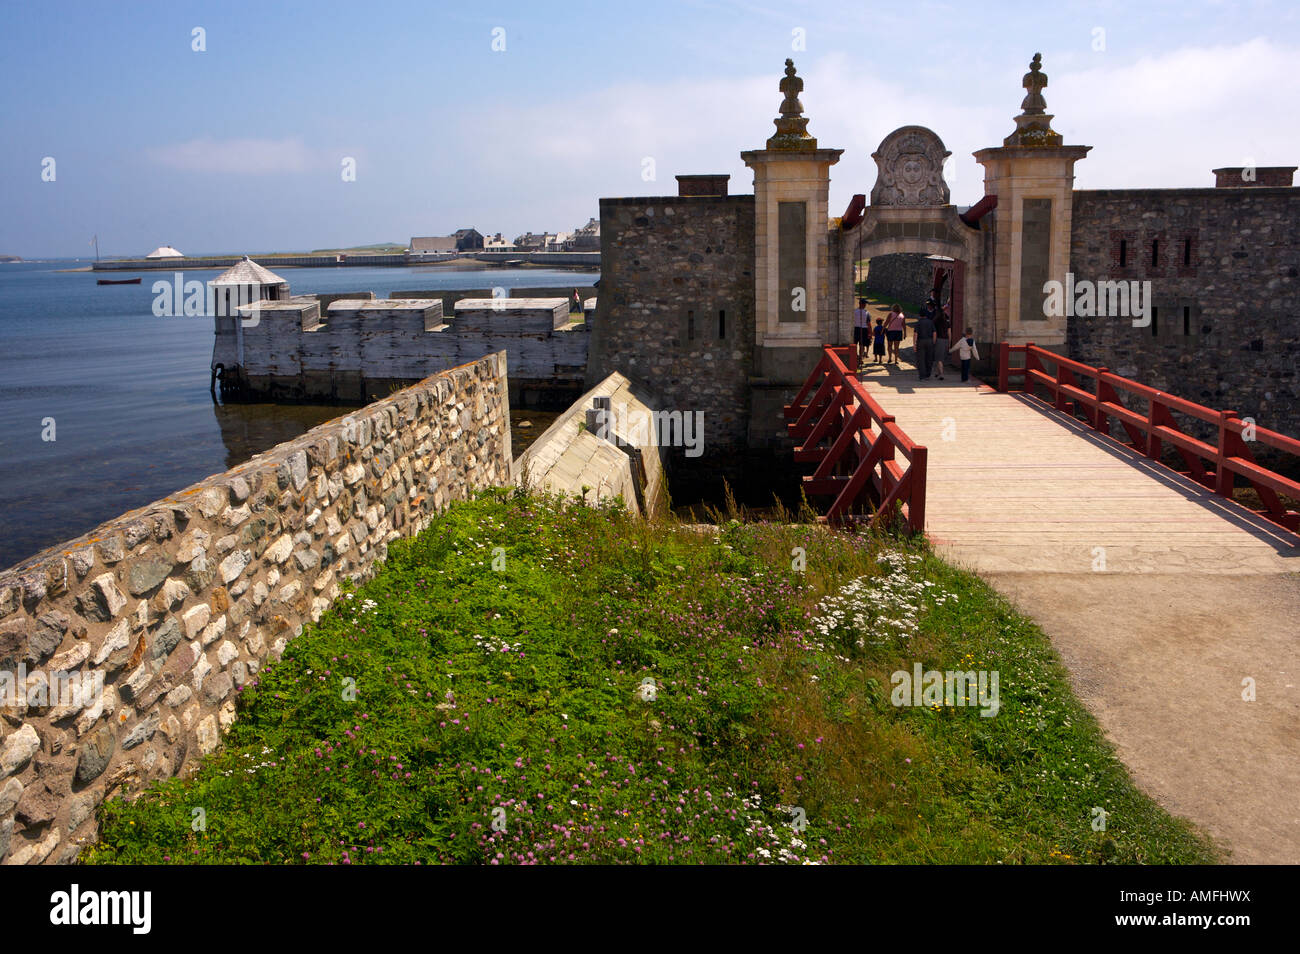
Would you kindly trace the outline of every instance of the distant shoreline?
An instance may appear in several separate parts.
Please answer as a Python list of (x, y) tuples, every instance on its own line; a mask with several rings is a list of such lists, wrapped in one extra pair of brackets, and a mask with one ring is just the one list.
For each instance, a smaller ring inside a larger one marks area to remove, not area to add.
[[(272, 269), (299, 267), (448, 267), (452, 269), (471, 269), (496, 267), (595, 270), (601, 268), (599, 251), (581, 252), (534, 251), (511, 253), (486, 253), (478, 252), (425, 261), (402, 254), (295, 255), (283, 253), (265, 253), (252, 258), (257, 263)], [(190, 257), (155, 259), (107, 259), (94, 262), (91, 270), (108, 272), (225, 269), (237, 264), (244, 256), (196, 256)]]

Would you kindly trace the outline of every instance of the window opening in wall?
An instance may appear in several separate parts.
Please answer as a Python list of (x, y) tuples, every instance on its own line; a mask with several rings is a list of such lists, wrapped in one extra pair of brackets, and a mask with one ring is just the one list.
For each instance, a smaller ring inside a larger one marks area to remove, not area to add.
[(694, 314), (693, 310), (688, 310), (687, 323), (687, 339), (693, 341), (695, 336), (695, 329)]
[(1119, 265), (1122, 267), (1126, 266), (1127, 262), (1127, 240), (1120, 240), (1119, 257)]
[(1191, 310), (1189, 306), (1183, 306), (1183, 335), (1188, 337), (1191, 333), (1190, 328), (1191, 314)]
[(1159, 264), (1158, 259), (1158, 240), (1152, 240), (1151, 266), (1156, 266)]
[(718, 325), (718, 336), (719, 340), (725, 339), (726, 331), (726, 319), (725, 310), (719, 310)]
[(1191, 239), (1185, 239), (1183, 245), (1183, 264), (1186, 266), (1190, 266), (1191, 262)]
[(1151, 332), (1153, 337), (1156, 337), (1158, 332), (1158, 308), (1152, 306), (1151, 311)]

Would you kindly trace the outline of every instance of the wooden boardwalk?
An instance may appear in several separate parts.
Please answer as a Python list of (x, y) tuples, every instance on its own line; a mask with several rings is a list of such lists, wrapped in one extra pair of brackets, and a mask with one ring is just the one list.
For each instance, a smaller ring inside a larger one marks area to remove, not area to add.
[[(979, 573), (1045, 628), (1069, 668), (1074, 689), (1097, 717), (1140, 785), (1172, 811), (1200, 824), (1225, 845), (1238, 862), (1300, 863), (1300, 666), (1300, 539), (1022, 394), (1003, 394), (950, 373), (922, 383), (911, 366), (883, 369), (866, 364), (859, 373), (871, 394), (913, 440), (929, 448), (926, 533), (944, 558)], [(1251, 684), (1255, 701), (1242, 699)]]

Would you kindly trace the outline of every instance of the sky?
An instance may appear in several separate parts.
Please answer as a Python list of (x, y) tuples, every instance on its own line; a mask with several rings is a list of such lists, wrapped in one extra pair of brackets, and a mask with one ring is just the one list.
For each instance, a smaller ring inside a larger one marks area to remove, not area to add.
[(473, 227), (486, 234), (572, 230), (598, 214), (600, 196), (675, 195), (677, 173), (730, 173), (732, 193), (753, 192), (753, 174), (738, 157), (773, 134), (784, 60), (791, 56), (806, 84), (801, 99), (820, 147), (846, 150), (831, 172), (832, 215), (875, 182), (874, 150), (892, 129), (915, 123), (935, 130), (952, 153), (949, 178), (954, 204), (971, 205), (983, 195), (983, 172), (971, 153), (1000, 143), (1014, 128), (1030, 58), (1042, 53), (1048, 111), (1067, 144), (1095, 147), (1076, 167), (1076, 188), (1210, 187), (1216, 166), (1299, 164), (1300, 4), (1290, 2), (813, 2), (655, 2), (616, 0), (512, 3), (384, 2), (35, 3), (0, 0), (0, 253), (28, 258), (93, 256), (92, 234), (105, 257), (139, 255), (167, 243), (188, 254), (306, 250), (392, 242)]

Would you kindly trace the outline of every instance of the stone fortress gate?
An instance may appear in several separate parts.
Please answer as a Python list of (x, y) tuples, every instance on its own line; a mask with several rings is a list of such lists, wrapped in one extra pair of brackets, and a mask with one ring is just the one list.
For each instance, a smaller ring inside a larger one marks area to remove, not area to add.
[(843, 217), (829, 217), (830, 170), (844, 150), (823, 148), (810, 133), (800, 97), (804, 82), (787, 59), (775, 134), (759, 149), (740, 153), (754, 173), (754, 195), (728, 195), (726, 175), (680, 176), (678, 196), (601, 199), (602, 278), (592, 334), (587, 386), (616, 370), (644, 383), (669, 407), (705, 411), (707, 454), (694, 465), (733, 477), (760, 458), (768, 465), (789, 446), (781, 410), (817, 362), (823, 344), (844, 344), (851, 339), (855, 262), (898, 252), (938, 256), (958, 328), (972, 327), (986, 361), (995, 353), (994, 342), (1007, 340), (1063, 349), (1067, 338), (1065, 318), (1044, 315), (1042, 286), (1049, 279), (1063, 280), (1069, 267), (1074, 162), (1087, 154), (1088, 146), (1064, 146), (1050, 124), (1041, 90), (1048, 84), (1036, 54), (1023, 83), (1027, 91), (1015, 129), (1001, 145), (974, 154), (986, 169), (986, 198), (959, 215), (943, 175), (948, 152), (939, 136), (922, 126), (905, 126), (887, 135), (873, 155), (879, 172), (869, 200), (858, 194)]

